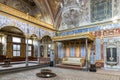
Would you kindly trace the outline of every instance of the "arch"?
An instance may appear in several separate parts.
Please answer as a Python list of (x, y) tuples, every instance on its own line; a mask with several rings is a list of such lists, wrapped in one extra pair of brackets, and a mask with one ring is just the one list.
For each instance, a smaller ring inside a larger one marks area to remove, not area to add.
[(41, 38), (41, 43), (51, 43), (52, 42), (52, 38), (48, 35), (46, 35)]
[[(5, 55), (7, 57), (5, 58), (10, 58), (14, 60), (14, 59), (17, 55), (18, 56), (22, 57), (20, 56), (24, 57), (25, 55), (24, 56), (25, 52), (25, 44), (24, 46), (25, 42), (25, 35), (23, 31), (19, 28), (14, 26), (5, 26), (1, 28), (0, 29), (1, 34), (4, 34), (1, 36), (1, 40), (2, 39), (4, 40), (0, 43), (2, 43), (2, 47), (3, 51), (2, 50), (2, 55)], [(19, 59), (21, 59), (20, 57)]]
[(24, 36), (25, 36), (25, 34), (19, 27), (11, 26), (3, 26), (5, 27), (1, 27), (0, 30), (0, 31), (4, 31), (2, 32), (6, 31), (15, 33), (20, 34)]
[(52, 48), (52, 40), (50, 36), (48, 35), (46, 35), (42, 37), (41, 42), (41, 46), (42, 50), (41, 48), (42, 54), (42, 56), (46, 57), (50, 57), (50, 55)]
[(38, 36), (35, 34), (31, 34), (30, 38), (33, 39), (38, 39)]

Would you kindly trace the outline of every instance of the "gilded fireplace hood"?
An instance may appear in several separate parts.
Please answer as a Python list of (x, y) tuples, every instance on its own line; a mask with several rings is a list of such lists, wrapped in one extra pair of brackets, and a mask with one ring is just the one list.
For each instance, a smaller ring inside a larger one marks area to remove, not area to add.
[(64, 36), (56, 36), (52, 38), (53, 41), (58, 42), (64, 41), (71, 40), (83, 39), (87, 39), (93, 41), (94, 41), (95, 38), (94, 35), (90, 34), (92, 33), (87, 32), (85, 33), (76, 34)]

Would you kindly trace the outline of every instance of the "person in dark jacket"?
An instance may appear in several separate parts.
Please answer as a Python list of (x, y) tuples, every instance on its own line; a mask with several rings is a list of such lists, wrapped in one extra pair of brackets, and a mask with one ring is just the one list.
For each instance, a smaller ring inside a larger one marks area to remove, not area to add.
[(94, 48), (91, 49), (90, 60), (90, 69), (89, 70), (93, 72), (96, 72), (95, 59), (95, 57)]

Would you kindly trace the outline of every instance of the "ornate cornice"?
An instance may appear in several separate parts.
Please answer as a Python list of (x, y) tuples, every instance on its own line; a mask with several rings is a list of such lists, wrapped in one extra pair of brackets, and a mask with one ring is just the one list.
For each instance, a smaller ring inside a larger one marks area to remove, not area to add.
[(64, 41), (69, 40), (82, 39), (88, 39), (93, 41), (95, 38), (93, 35), (88, 32), (86, 33), (76, 34), (64, 36), (57, 36), (52, 38), (54, 42), (55, 41)]
[(36, 19), (37, 18), (35, 18), (31, 16), (29, 16), (29, 15), (15, 9), (1, 3), (0, 4), (0, 11), (11, 15), (22, 19), (30, 22), (36, 24), (45, 28), (47, 28), (53, 30), (54, 30), (53, 25), (49, 24), (46, 23)]
[(44, 37), (42, 36), (48, 35), (52, 37), (53, 36), (55, 36), (55, 34), (53, 30), (48, 29), (40, 27), (37, 25), (33, 25), (33, 22), (32, 24), (29, 22), (23, 20), (19, 20), (19, 18), (14, 18), (12, 15), (12, 18), (9, 14), (9, 16), (6, 14), (2, 14), (4, 13), (0, 12), (0, 29), (5, 27), (8, 26), (12, 26), (17, 28), (21, 30), (24, 34), (24, 35), (28, 36), (29, 35), (35, 34), (39, 37)]

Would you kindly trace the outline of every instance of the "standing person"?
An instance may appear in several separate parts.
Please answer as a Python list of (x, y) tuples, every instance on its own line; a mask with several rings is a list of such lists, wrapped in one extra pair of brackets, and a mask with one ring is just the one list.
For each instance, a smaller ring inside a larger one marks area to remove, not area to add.
[(53, 67), (54, 65), (54, 54), (52, 50), (51, 49), (50, 58), (50, 66)]
[(96, 72), (95, 61), (95, 57), (94, 48), (91, 49), (90, 60), (90, 71), (95, 72)]
[(90, 64), (92, 65), (96, 64), (95, 63), (94, 51), (91, 51), (90, 60)]

